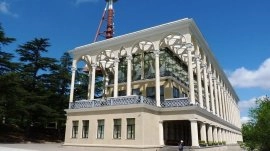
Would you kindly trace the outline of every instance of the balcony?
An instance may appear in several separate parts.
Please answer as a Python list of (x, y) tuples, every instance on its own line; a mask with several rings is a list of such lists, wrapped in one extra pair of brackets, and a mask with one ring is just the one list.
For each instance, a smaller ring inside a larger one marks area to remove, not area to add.
[[(121, 96), (114, 98), (101, 99), (87, 100), (81, 100), (73, 102), (70, 103), (69, 108), (71, 109), (90, 108), (100, 107), (113, 106), (125, 105), (138, 104), (145, 104), (153, 106), (156, 106), (156, 101), (152, 99), (144, 97), (144, 96), (133, 95), (131, 96)], [(161, 101), (160, 107), (164, 108), (177, 107), (189, 106), (191, 105), (190, 102), (187, 97), (183, 97), (185, 98), (179, 98), (167, 99), (163, 101)]]

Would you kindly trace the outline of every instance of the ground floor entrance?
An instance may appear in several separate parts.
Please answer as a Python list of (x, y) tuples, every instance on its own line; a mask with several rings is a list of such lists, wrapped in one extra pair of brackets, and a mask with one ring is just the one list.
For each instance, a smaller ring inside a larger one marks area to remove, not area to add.
[(184, 146), (191, 146), (191, 130), (190, 121), (186, 120), (179, 120), (177, 121), (165, 121), (163, 122), (164, 134), (164, 144), (166, 145), (177, 146), (180, 140), (183, 140), (184, 142)]

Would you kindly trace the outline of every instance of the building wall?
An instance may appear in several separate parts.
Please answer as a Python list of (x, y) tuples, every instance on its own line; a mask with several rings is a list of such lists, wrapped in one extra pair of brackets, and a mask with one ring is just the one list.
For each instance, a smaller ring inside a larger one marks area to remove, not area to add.
[[(66, 125), (66, 129), (65, 144), (75, 144), (95, 146), (110, 146), (116, 144), (116, 146), (145, 146), (155, 146), (159, 144), (158, 139), (154, 139), (159, 137), (158, 129), (159, 115), (154, 115), (150, 113), (142, 111), (142, 109), (131, 109), (127, 110), (123, 109), (124, 110), (112, 111), (99, 111), (84, 113), (84, 112), (72, 114), (68, 114), (67, 122)], [(126, 119), (128, 118), (135, 118), (135, 140), (127, 139), (127, 126)], [(113, 119), (122, 119), (121, 130), (121, 139), (113, 139)], [(97, 139), (97, 120), (101, 119), (105, 119), (104, 134), (104, 139)], [(82, 138), (82, 120), (89, 120), (89, 138)], [(78, 134), (78, 138), (72, 138), (72, 121), (76, 121), (77, 119), (79, 122)]]

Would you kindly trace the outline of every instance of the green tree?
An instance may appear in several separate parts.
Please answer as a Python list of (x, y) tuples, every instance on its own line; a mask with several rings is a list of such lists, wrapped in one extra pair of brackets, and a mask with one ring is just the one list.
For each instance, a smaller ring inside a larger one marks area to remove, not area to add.
[(58, 121), (58, 125), (61, 125), (65, 120), (65, 114), (64, 109), (68, 108), (68, 100), (70, 88), (71, 71), (72, 59), (69, 53), (65, 53), (61, 56), (60, 60), (60, 64), (51, 72), (53, 73), (49, 75), (48, 79), (49, 81), (47, 86), (46, 86), (50, 92), (49, 104), (48, 105), (52, 108), (57, 111), (57, 114), (56, 121)]
[(12, 55), (14, 54), (8, 53), (2, 50), (2, 47), (5, 45), (7, 45), (13, 42), (14, 40), (15, 42), (15, 38), (6, 37), (5, 33), (0, 23), (0, 75), (2, 75), (6, 73), (11, 71), (11, 70), (15, 69), (15, 64), (11, 61), (14, 56)]
[(24, 89), (22, 88), (20, 79), (17, 72), (18, 70), (19, 64), (12, 61), (14, 57), (14, 55), (10, 53), (5, 52), (2, 48), (7, 45), (15, 41), (15, 38), (11, 38), (6, 36), (4, 31), (0, 24), (0, 113), (1, 121), (5, 123), (16, 123), (21, 119), (20, 117), (25, 114), (25, 109), (24, 111), (23, 103), (20, 98), (22, 97), (24, 93)]
[(269, 143), (270, 137), (270, 110), (270, 101), (269, 97), (265, 97), (257, 100), (256, 101), (257, 106), (251, 109), (250, 110), (249, 115), (251, 119), (248, 123), (244, 124), (243, 124), (242, 128), (243, 138), (246, 145), (250, 150), (257, 149), (261, 151), (269, 151), (270, 149), (270, 141)]
[(25, 101), (27, 112), (28, 110), (29, 115), (27, 119), (28, 125), (31, 123), (45, 124), (49, 119), (54, 118), (56, 111), (50, 107), (49, 102), (50, 95), (50, 91), (47, 85), (49, 81), (49, 76), (57, 67), (57, 60), (53, 58), (45, 57), (42, 55), (48, 51), (49, 43), (49, 39), (39, 38), (35, 38), (34, 40), (27, 42), (19, 47), (16, 51), (19, 55), (19, 59), (22, 63), (20, 75), (22, 80), (24, 88), (27, 92), (24, 98), (24, 103)]

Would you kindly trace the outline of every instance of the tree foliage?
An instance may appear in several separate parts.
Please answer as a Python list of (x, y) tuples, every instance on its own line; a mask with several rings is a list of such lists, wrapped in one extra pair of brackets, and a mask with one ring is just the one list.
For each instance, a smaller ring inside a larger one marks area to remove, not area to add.
[[(46, 125), (51, 122), (56, 122), (59, 128), (65, 124), (65, 113), (64, 109), (68, 108), (68, 99), (70, 88), (71, 71), (72, 59), (69, 53), (64, 53), (62, 57), (59, 60), (45, 56), (50, 46), (49, 39), (45, 38), (35, 38), (20, 45), (19, 45), (14, 54), (2, 50), (5, 46), (15, 41), (15, 38), (7, 37), (3, 29), (0, 24), (0, 118), (1, 124), (16, 125), (25, 130), (26, 134), (29, 135), (31, 127), (39, 127), (46, 128)], [(18, 62), (14, 62), (14, 57), (18, 57)]]
[(258, 99), (256, 102), (257, 106), (251, 109), (250, 110), (249, 115), (252, 119), (247, 123), (242, 126), (242, 130), (244, 141), (247, 147), (251, 150), (258, 149), (262, 151), (269, 151), (270, 149), (270, 141), (269, 143), (270, 137), (270, 110), (270, 98), (268, 97), (263, 97), (265, 98)]

